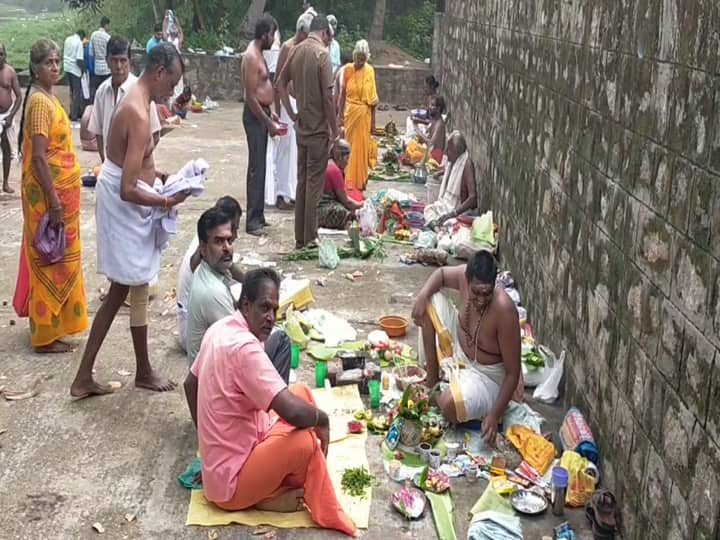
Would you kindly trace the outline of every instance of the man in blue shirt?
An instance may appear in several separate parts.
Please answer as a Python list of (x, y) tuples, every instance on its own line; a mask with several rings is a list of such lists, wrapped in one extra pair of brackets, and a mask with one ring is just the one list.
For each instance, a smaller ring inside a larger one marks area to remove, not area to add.
[(152, 37), (148, 41), (146, 45), (146, 52), (148, 53), (156, 46), (162, 42), (163, 38), (163, 33), (162, 24), (158, 23), (154, 25), (154, 33)]

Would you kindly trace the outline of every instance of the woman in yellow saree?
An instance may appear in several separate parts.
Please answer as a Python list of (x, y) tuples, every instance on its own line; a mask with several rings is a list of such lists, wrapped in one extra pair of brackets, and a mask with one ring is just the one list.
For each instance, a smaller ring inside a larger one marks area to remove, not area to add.
[(366, 186), (372, 162), (376, 161), (377, 157), (372, 155), (373, 151), (377, 154), (377, 147), (372, 137), (375, 132), (375, 108), (379, 101), (376, 88), (374, 68), (368, 62), (370, 55), (369, 46), (367, 40), (360, 40), (356, 44), (353, 54), (353, 63), (345, 65), (342, 69), (342, 81), (338, 113), (338, 124), (345, 127), (345, 136), (353, 150), (351, 154), (345, 177), (347, 187), (364, 190)]
[[(30, 342), (35, 351), (41, 353), (70, 351), (70, 345), (62, 341), (65, 336), (83, 331), (88, 325), (86, 302), (81, 261), (81, 247), (79, 231), (81, 181), (79, 164), (74, 150), (69, 120), (59, 100), (52, 93), (53, 86), (60, 79), (60, 48), (52, 40), (41, 39), (32, 46), (30, 57), (31, 84), (26, 95), (19, 138), (22, 157), (22, 201), (24, 222), (22, 251), (14, 304), (17, 310), (23, 303), (30, 320)], [(47, 264), (32, 244), (41, 220), (47, 212), (51, 227), (64, 223), (66, 247), (62, 258), (55, 263)]]

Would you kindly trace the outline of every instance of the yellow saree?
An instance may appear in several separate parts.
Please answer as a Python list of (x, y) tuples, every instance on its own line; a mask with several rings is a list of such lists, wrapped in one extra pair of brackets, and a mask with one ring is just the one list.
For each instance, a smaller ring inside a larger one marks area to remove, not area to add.
[(365, 190), (371, 164), (371, 153), (373, 146), (371, 142), (371, 108), (377, 105), (379, 101), (376, 88), (374, 70), (372, 66), (366, 63), (360, 70), (356, 70), (353, 64), (347, 64), (344, 68), (343, 76), (345, 91), (345, 105), (344, 116), (345, 136), (351, 146), (350, 159), (345, 171), (346, 187)]
[[(58, 99), (37, 91), (28, 98), (24, 120), (22, 174), (22, 201), (24, 222), (23, 235), (23, 253), (27, 265), (29, 286), (28, 303), (32, 347), (39, 347), (48, 345), (70, 334), (81, 332), (87, 328), (88, 321), (81, 260), (81, 247), (79, 226), (80, 214), (80, 192), (81, 188), (80, 167), (74, 150), (69, 120)], [(63, 209), (66, 239), (66, 249), (63, 258), (57, 263), (46, 265), (39, 256), (32, 243), (41, 218), (49, 210), (49, 203), (32, 164), (32, 138), (35, 134), (48, 138), (47, 161), (54, 186)]]

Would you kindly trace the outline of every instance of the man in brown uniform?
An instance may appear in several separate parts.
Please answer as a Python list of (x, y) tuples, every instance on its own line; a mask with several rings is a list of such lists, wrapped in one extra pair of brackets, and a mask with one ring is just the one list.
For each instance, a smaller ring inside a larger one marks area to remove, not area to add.
[(2, 152), (3, 172), (3, 191), (7, 193), (13, 193), (13, 191), (9, 186), (9, 175), (12, 156), (11, 142), (9, 134), (14, 121), (14, 117), (21, 104), (21, 91), (17, 75), (13, 67), (6, 63), (6, 53), (5, 46), (0, 43), (0, 147)]
[(276, 123), (277, 117), (271, 113), (270, 107), (274, 102), (274, 93), (263, 51), (271, 49), (277, 24), (274, 18), (266, 14), (258, 20), (255, 29), (255, 38), (249, 45), (244, 53), (241, 66), (245, 96), (245, 105), (243, 113), (243, 124), (246, 134), (249, 154), (246, 191), (247, 199), (246, 233), (257, 236), (261, 235), (263, 227), (268, 226), (264, 214), (264, 199), (266, 172), (266, 157), (268, 137), (277, 135), (280, 126)]
[[(328, 49), (331, 38), (329, 23), (323, 14), (313, 17), (309, 37), (294, 48), (280, 76), (278, 86), (284, 106), (292, 113), (297, 135), (298, 157), (298, 181), (295, 211), (295, 230), (296, 248), (301, 248), (317, 239), (317, 211), (323, 189), (330, 148), (337, 137), (336, 115), (332, 94), (333, 79), (331, 62)], [(291, 81), (297, 101), (297, 114), (291, 111), (288, 88)]]

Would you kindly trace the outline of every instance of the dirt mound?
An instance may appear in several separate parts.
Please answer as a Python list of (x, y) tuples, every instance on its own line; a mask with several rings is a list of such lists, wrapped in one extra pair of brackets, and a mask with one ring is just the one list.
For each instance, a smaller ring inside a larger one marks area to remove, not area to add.
[(371, 44), (372, 60), (372, 64), (380, 66), (386, 66), (390, 64), (417, 68), (428, 67), (422, 60), (415, 57), (393, 44), (386, 42), (377, 42)]

